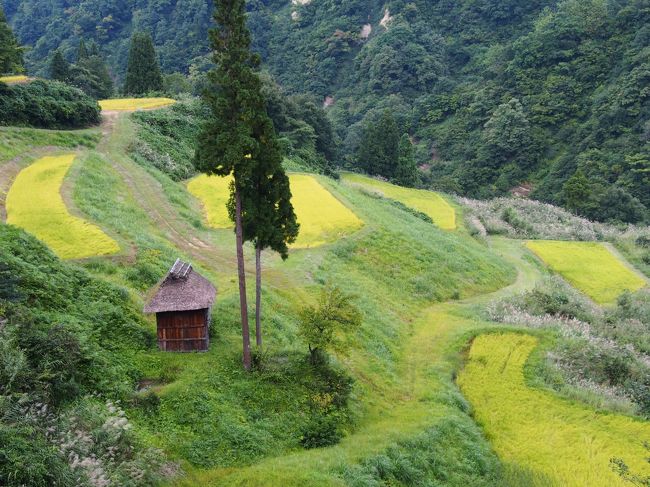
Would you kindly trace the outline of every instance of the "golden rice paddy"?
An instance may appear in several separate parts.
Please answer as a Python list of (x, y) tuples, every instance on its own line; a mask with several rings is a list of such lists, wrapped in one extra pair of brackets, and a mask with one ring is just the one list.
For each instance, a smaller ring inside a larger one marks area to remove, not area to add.
[(27, 81), (28, 81), (28, 77), (24, 75), (13, 75), (11, 76), (6, 76), (0, 77), (0, 82), (7, 83), (5, 84), (23, 83)]
[(177, 101), (169, 98), (126, 98), (122, 99), (116, 99), (100, 100), (99, 104), (102, 110), (107, 111), (132, 111), (152, 109), (165, 107), (173, 104)]
[(594, 242), (548, 241), (529, 241), (526, 246), (531, 250), (552, 269), (560, 274), (575, 287), (583, 292), (596, 302), (600, 304), (611, 304), (626, 290), (635, 291), (645, 286), (647, 282), (632, 271), (615, 255), (603, 244)]
[(440, 195), (431, 191), (402, 187), (359, 174), (348, 173), (341, 176), (344, 181), (360, 185), (378, 191), (388, 198), (396, 200), (429, 216), (438, 227), (445, 230), (452, 230), (456, 229), (456, 214), (454, 208)]
[[(300, 233), (297, 241), (293, 244), (293, 248), (308, 248), (330, 243), (361, 228), (364, 224), (355, 214), (337, 199), (312, 176), (300, 174), (293, 174), (289, 176), (292, 195), (292, 201), (300, 227)], [(211, 176), (202, 175), (195, 178), (188, 183), (188, 190), (202, 202), (208, 223), (212, 228), (230, 228), (232, 225), (225, 206), (228, 200), (230, 179)]]
[(612, 457), (622, 458), (637, 473), (650, 475), (650, 467), (646, 461), (647, 453), (643, 446), (643, 440), (650, 440), (650, 423), (620, 415), (598, 412), (582, 405), (564, 400), (549, 392), (528, 387), (524, 378), (524, 364), (537, 344), (537, 338), (527, 335), (507, 333), (482, 335), (476, 338), (471, 347), (467, 364), (458, 379), (459, 386), (473, 407), (476, 420), (481, 424), (497, 453), (508, 468), (529, 470), (536, 481), (528, 485), (554, 485), (566, 487), (623, 487), (627, 485), (609, 466)]
[(52, 157), (43, 157), (19, 173), (9, 191), (6, 199), (7, 223), (23, 228), (34, 235), (46, 244), (60, 257), (66, 259), (74, 259), (113, 254), (119, 251), (119, 245), (97, 226), (73, 215), (68, 212), (60, 192), (63, 181), (75, 158), (74, 153)]

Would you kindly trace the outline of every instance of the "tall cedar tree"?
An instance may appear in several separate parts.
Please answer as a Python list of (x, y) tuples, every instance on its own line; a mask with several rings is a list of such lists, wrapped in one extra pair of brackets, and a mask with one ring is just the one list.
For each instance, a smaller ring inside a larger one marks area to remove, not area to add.
[[(196, 167), (205, 174), (223, 176), (233, 175), (229, 208), (235, 225), (243, 347), (243, 367), (249, 371), (251, 365), (250, 342), (243, 247), (244, 239), (257, 240), (268, 246), (276, 244), (275, 236), (267, 241), (266, 226), (258, 230), (254, 228), (262, 214), (260, 202), (251, 197), (260, 178), (256, 178), (257, 164), (262, 174), (276, 175), (277, 169), (273, 163), (277, 149), (272, 128), (266, 110), (266, 102), (261, 92), (262, 84), (256, 71), (260, 63), (259, 57), (250, 52), (251, 36), (246, 24), (245, 0), (219, 0), (213, 18), (218, 26), (209, 32), (215, 68), (208, 73), (209, 85), (204, 97), (212, 112), (212, 116), (205, 126), (199, 138), (196, 154)], [(262, 198), (273, 200), (275, 193), (264, 185)], [(277, 176), (279, 182), (283, 181), (283, 177)]]
[(398, 159), (393, 178), (395, 183), (403, 186), (412, 187), (416, 186), (418, 182), (418, 170), (414, 155), (413, 146), (409, 137), (408, 134), (403, 134), (399, 142), (398, 151)]
[(398, 127), (390, 111), (385, 110), (376, 122), (370, 123), (365, 127), (360, 145), (357, 154), (358, 164), (369, 174), (382, 176), (390, 179), (394, 177), (395, 173), (395, 168), (398, 161), (398, 149), (400, 137)]
[(77, 53), (77, 61), (78, 63), (87, 58), (89, 55), (88, 51), (86, 47), (84, 39), (80, 39), (79, 45)]
[(145, 94), (149, 92), (162, 90), (163, 86), (163, 80), (160, 69), (159, 62), (150, 34), (143, 32), (139, 32), (132, 35), (129, 54), (124, 92), (128, 94), (138, 95)]
[(13, 74), (22, 71), (23, 62), (22, 57), (22, 50), (18, 44), (16, 39), (8, 23), (3, 10), (0, 6), (0, 74)]
[(259, 116), (259, 151), (253, 159), (255, 167), (251, 184), (243, 191), (243, 198), (252, 202), (251, 207), (253, 212), (244, 215), (244, 239), (253, 241), (256, 251), (256, 342), (258, 349), (262, 348), (261, 317), (261, 254), (264, 249), (269, 248), (279, 253), (284, 261), (288, 256), (288, 244), (293, 243), (298, 235), (299, 227), (291, 201), (289, 180), (282, 166), (282, 155), (270, 117)]
[(67, 82), (69, 78), (70, 72), (70, 66), (63, 56), (60, 50), (56, 50), (51, 61), (50, 66), (50, 78), (58, 81)]

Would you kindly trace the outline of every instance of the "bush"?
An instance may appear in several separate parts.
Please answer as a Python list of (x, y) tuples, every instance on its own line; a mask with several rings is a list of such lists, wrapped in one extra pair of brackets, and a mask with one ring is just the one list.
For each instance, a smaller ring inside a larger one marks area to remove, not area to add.
[(342, 434), (339, 429), (337, 422), (332, 416), (323, 416), (319, 415), (313, 417), (303, 431), (301, 442), (304, 448), (309, 449), (330, 446), (338, 443), (342, 438)]
[(32, 126), (37, 128), (58, 129), (77, 129), (97, 125), (101, 120), (101, 112), (98, 103), (78, 89), (59, 82), (40, 80), (25, 84), (19, 84), (10, 86), (0, 83), (0, 125)]

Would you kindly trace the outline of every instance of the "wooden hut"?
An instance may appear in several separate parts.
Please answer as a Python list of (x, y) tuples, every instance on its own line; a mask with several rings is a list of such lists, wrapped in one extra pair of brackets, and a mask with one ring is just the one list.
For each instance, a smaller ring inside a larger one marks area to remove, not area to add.
[(209, 325), (211, 317), (211, 311), (216, 295), (216, 289), (209, 281), (194, 270), (190, 264), (177, 259), (153, 296), (144, 309), (144, 313), (156, 313), (157, 329), (159, 347), (161, 351), (180, 352), (207, 351), (209, 347)]

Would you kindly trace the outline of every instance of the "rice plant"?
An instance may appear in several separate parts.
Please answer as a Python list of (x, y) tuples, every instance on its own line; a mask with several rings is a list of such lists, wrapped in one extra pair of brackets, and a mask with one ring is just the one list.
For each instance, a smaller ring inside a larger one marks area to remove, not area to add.
[(116, 254), (120, 246), (97, 226), (69, 213), (60, 193), (63, 181), (75, 158), (75, 153), (60, 156), (43, 157), (19, 173), (9, 191), (6, 202), (7, 216), (7, 223), (21, 227), (47, 244), (56, 254), (65, 259), (76, 259), (94, 256)]
[(134, 111), (139, 110), (161, 108), (175, 103), (175, 100), (168, 98), (126, 98), (122, 99), (99, 100), (99, 104), (102, 110), (107, 111)]
[(650, 471), (645, 459), (647, 453), (643, 447), (643, 440), (650, 438), (650, 424), (626, 416), (600, 413), (590, 408), (560, 398), (548, 391), (533, 389), (526, 384), (525, 363), (538, 343), (538, 339), (529, 335), (511, 333), (481, 335), (473, 341), (467, 363), (458, 380), (459, 386), (474, 408), (475, 418), (483, 427), (497, 453), (506, 466), (526, 466), (532, 473), (558, 485), (567, 486), (613, 487), (628, 485), (609, 467), (610, 458), (627, 458), (633, 470), (646, 474)]
[(431, 191), (402, 187), (383, 181), (357, 174), (348, 173), (342, 175), (342, 179), (347, 182), (356, 184), (379, 192), (388, 198), (396, 200), (429, 216), (438, 227), (445, 230), (452, 230), (456, 229), (456, 216), (454, 208), (440, 195)]
[(603, 244), (592, 242), (529, 241), (526, 246), (554, 270), (562, 275), (573, 285), (599, 304), (612, 304), (625, 290), (634, 291), (642, 288), (647, 284), (645, 280), (629, 268)]
[[(363, 222), (349, 209), (337, 199), (312, 176), (304, 174), (291, 174), (290, 179), (293, 205), (300, 224), (300, 233), (293, 247), (298, 248), (309, 248), (333, 242), (343, 236), (354, 232), (363, 226)], [(229, 228), (233, 225), (228, 216), (226, 205), (228, 201), (230, 178), (210, 177), (202, 175), (188, 182), (188, 190), (203, 203), (209, 225), (214, 228)]]

